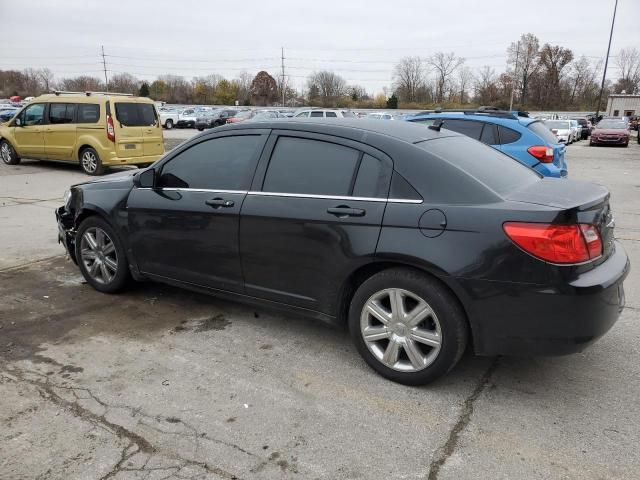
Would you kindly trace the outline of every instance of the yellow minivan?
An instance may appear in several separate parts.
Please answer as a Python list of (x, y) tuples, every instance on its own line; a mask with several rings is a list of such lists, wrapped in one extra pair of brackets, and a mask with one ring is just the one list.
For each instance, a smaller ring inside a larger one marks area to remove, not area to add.
[(21, 157), (42, 160), (78, 162), (84, 172), (90, 175), (101, 175), (107, 166), (124, 165), (145, 166), (154, 162), (164, 154), (163, 134), (159, 116), (151, 99), (124, 94), (104, 92), (56, 92), (35, 98), (8, 122), (0, 125), (0, 156), (5, 164), (14, 165), (20, 162)]

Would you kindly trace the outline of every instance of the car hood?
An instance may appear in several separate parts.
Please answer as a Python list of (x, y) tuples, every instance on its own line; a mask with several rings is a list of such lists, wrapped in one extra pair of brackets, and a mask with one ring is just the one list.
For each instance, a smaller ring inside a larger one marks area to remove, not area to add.
[(99, 178), (93, 179), (73, 185), (73, 187), (94, 188), (126, 188), (133, 185), (133, 176), (141, 171), (137, 169), (133, 169), (125, 171), (103, 176)]
[(620, 135), (622, 134), (627, 135), (630, 133), (626, 130), (620, 129), (595, 129), (593, 130), (592, 131), (592, 135), (604, 134), (609, 135)]

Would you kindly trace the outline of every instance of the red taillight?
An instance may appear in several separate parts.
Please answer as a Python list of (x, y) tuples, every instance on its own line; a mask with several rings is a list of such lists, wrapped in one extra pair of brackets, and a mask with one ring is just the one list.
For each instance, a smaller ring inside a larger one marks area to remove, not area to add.
[(553, 148), (548, 147), (544, 146), (530, 146), (527, 151), (538, 160), (543, 163), (552, 163), (554, 154)]
[(506, 222), (503, 226), (504, 231), (513, 242), (528, 253), (542, 259), (553, 263), (568, 264), (584, 262), (599, 257), (602, 252), (602, 246), (600, 236), (596, 228), (592, 225), (587, 224), (561, 225), (534, 223)]
[(557, 134), (558, 130), (559, 129), (552, 129), (552, 131), (551, 129), (552, 133)]
[(107, 136), (110, 141), (115, 142), (115, 132), (113, 120), (111, 115), (107, 115)]

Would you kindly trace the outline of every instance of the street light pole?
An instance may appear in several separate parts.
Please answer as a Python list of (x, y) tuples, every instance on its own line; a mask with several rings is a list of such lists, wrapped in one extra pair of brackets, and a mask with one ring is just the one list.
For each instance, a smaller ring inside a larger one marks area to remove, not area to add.
[(609, 57), (612, 38), (614, 27), (617, 8), (618, 0), (615, 0), (615, 4), (614, 9), (612, 21), (609, 41), (607, 51), (604, 68), (602, 80), (601, 87), (596, 108), (595, 118), (595, 122), (599, 121), (598, 120), (598, 116), (604, 88)]

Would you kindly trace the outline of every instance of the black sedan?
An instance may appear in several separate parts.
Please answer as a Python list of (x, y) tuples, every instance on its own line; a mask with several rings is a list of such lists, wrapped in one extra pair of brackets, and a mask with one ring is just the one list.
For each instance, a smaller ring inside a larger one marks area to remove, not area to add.
[(406, 384), (424, 384), (444, 374), (456, 364), (469, 342), (477, 354), (565, 354), (581, 350), (610, 329), (624, 306), (623, 281), (629, 270), (628, 256), (614, 237), (608, 192), (604, 187), (572, 180), (547, 179), (484, 144), (453, 132), (401, 122), (343, 119), (279, 120), (271, 122), (247, 122), (208, 131), (193, 138), (145, 170), (74, 185), (57, 213), (60, 239), (90, 285), (107, 294), (123, 289), (129, 279), (153, 280), (246, 302), (281, 308), (333, 322), (347, 322), (357, 349), (369, 365), (385, 377)]

